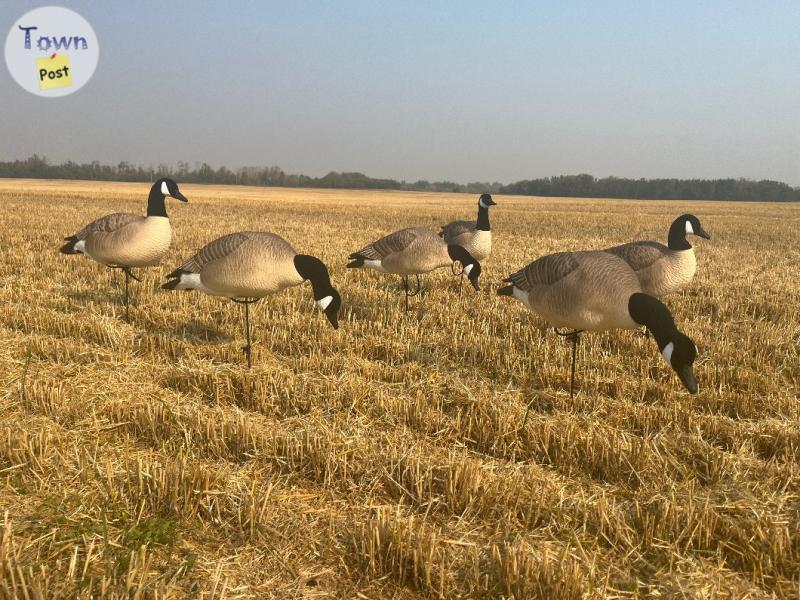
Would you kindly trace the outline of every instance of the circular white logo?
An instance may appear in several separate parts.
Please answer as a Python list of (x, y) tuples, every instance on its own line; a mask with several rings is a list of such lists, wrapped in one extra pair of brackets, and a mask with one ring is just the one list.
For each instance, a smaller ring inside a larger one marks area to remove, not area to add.
[(35, 9), (25, 14), (13, 24), (6, 39), (5, 58), (7, 66), (14, 80), (27, 91), (42, 97), (60, 97), (74, 93), (86, 84), (94, 73), (99, 57), (99, 46), (94, 30), (82, 16), (71, 10), (61, 7), (49, 6)]

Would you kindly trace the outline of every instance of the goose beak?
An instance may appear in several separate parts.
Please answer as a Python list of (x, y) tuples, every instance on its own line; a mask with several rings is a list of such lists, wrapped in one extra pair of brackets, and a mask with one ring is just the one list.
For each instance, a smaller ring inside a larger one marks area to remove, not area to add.
[(696, 394), (698, 391), (698, 385), (697, 383), (691, 367), (688, 365), (675, 370), (687, 390), (692, 394)]
[(707, 239), (707, 240), (712, 238), (711, 237), (701, 226), (695, 233), (697, 235), (702, 238)]
[(174, 192), (176, 193), (170, 194), (173, 198), (183, 202), (188, 202), (188, 199), (179, 191)]

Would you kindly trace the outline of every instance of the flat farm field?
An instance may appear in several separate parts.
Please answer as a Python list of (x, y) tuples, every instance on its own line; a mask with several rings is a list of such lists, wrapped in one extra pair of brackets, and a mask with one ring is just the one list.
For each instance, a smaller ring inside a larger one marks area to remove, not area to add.
[[(168, 202), (174, 246), (161, 266), (138, 272), (129, 323), (123, 319), (121, 277), (85, 257), (58, 254), (62, 239), (97, 217), (116, 211), (144, 213), (149, 185), (0, 179), (0, 597), (39, 598), (487, 598), (796, 598), (800, 586), (800, 204), (627, 201), (496, 196), (491, 212), (494, 246), (476, 293), (443, 269), (424, 279), (426, 291), (405, 314), (399, 278), (344, 268), (348, 254), (384, 234), (406, 226), (437, 226), (453, 219), (475, 219), (477, 195), (180, 185), (190, 203)], [(699, 395), (688, 395), (650, 340), (631, 330), (583, 336), (578, 347), (577, 397), (568, 397), (570, 346), (521, 304), (494, 294), (504, 277), (535, 258), (555, 251), (598, 248), (640, 239), (665, 240), (671, 220), (685, 212), (697, 214), (712, 240), (693, 239), (700, 267), (687, 291), (665, 298), (679, 326), (697, 342)], [(271, 230), (327, 263), (344, 302), (338, 331), (315, 308), (308, 283), (262, 301), (253, 308), (254, 367), (243, 367), (242, 307), (219, 298), (159, 290), (164, 275), (209, 240), (236, 230)]]

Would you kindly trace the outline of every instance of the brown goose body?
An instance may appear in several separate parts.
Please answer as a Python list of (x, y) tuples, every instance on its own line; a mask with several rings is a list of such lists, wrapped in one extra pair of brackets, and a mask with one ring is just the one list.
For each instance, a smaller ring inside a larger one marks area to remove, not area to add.
[(694, 249), (673, 250), (661, 243), (650, 241), (639, 241), (610, 248), (606, 251), (623, 259), (636, 274), (642, 287), (643, 292), (653, 296), (659, 297), (680, 291), (690, 284), (696, 272), (697, 264)]
[(465, 248), (478, 261), (484, 261), (491, 255), (492, 235), (491, 231), (478, 230), (474, 222), (464, 221), (454, 221), (443, 226), (440, 234), (446, 243), (459, 245)]
[(697, 217), (691, 214), (685, 214), (676, 218), (669, 228), (667, 245), (652, 241), (639, 241), (609, 248), (605, 251), (623, 259), (637, 275), (644, 293), (656, 297), (662, 296), (680, 291), (690, 284), (697, 270), (697, 264), (694, 250), (687, 237), (693, 235), (710, 240), (710, 235), (705, 230)]
[(513, 284), (513, 296), (538, 313), (552, 326), (589, 331), (600, 331), (619, 328), (635, 328), (639, 326), (631, 317), (628, 304), (632, 295), (642, 291), (637, 277), (624, 260), (610, 253), (601, 251), (555, 253), (538, 259), (510, 276), (507, 280)]
[(384, 272), (405, 276), (412, 275), (422, 275), (435, 269), (451, 265), (453, 261), (448, 252), (448, 246), (447, 242), (431, 230), (424, 228), (407, 228), (392, 233), (364, 247), (353, 255), (363, 258), (365, 266)]
[(87, 225), (74, 236), (83, 243), (83, 251), (91, 258), (103, 264), (112, 266), (147, 267), (159, 264), (169, 249), (172, 239), (172, 233), (169, 218), (164, 216), (143, 216), (124, 213), (115, 213), (101, 218)]
[(478, 203), (478, 212), (476, 221), (453, 221), (442, 226), (439, 234), (447, 244), (454, 244), (464, 247), (477, 261), (482, 262), (491, 255), (492, 237), (489, 216), (489, 207), (496, 205), (490, 194), (481, 194)]
[(207, 244), (196, 254), (185, 261), (178, 271), (188, 275), (187, 280), (200, 284), (194, 287), (211, 294), (233, 298), (261, 298), (302, 283), (305, 279), (298, 273), (294, 260), (297, 254), (291, 244), (276, 234), (265, 232), (238, 232), (223, 236)]

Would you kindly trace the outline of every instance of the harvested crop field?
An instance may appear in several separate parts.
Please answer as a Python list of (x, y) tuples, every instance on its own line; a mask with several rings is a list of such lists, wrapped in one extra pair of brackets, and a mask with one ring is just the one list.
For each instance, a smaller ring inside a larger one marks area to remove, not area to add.
[[(0, 256), (0, 596), (34, 598), (470, 597), (559, 598), (602, 597), (795, 598), (800, 589), (800, 204), (628, 201), (495, 196), (492, 257), (484, 263), (479, 294), (442, 269), (424, 280), (428, 291), (405, 314), (399, 278), (343, 268), (349, 253), (393, 229), (475, 218), (474, 195), (180, 185), (190, 203), (167, 203), (174, 234), (172, 251), (160, 267), (142, 271), (143, 282), (134, 284), (130, 323), (123, 319), (120, 276), (84, 257), (59, 255), (60, 240), (94, 218), (115, 211), (144, 213), (148, 185), (0, 179), (2, 242)], [(504, 277), (538, 256), (560, 250), (598, 248), (639, 239), (665, 240), (671, 220), (685, 211), (698, 215), (713, 239), (694, 241), (699, 271), (687, 292), (665, 298), (680, 328), (697, 342), (699, 395), (688, 395), (651, 340), (631, 330), (584, 336), (578, 350), (577, 396), (568, 397), (570, 347), (529, 310), (494, 293)], [(333, 330), (314, 306), (308, 284), (261, 301), (253, 310), (254, 368), (243, 368), (241, 307), (216, 297), (159, 290), (164, 275), (207, 241), (235, 230), (269, 230), (325, 261), (343, 298), (340, 330)]]

